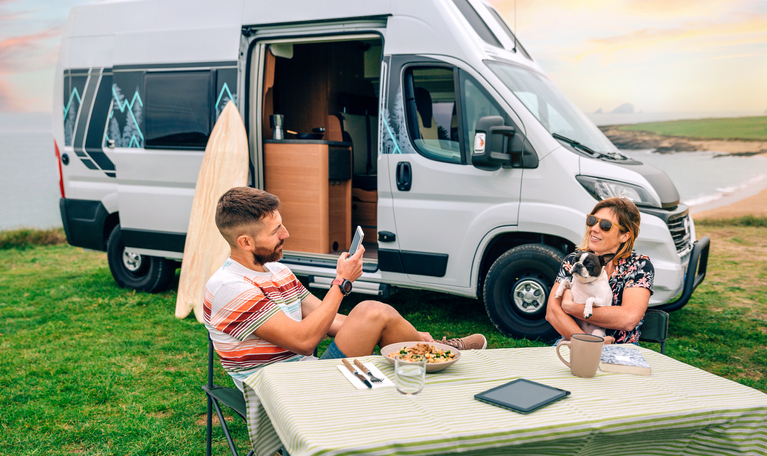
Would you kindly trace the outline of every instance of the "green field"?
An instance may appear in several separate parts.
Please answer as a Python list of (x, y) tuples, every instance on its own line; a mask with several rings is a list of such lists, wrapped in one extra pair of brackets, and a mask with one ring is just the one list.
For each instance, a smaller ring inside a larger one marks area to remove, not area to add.
[(679, 120), (675, 121), (642, 123), (617, 127), (625, 131), (643, 131), (666, 136), (675, 136), (704, 139), (735, 139), (758, 140), (767, 140), (767, 116), (760, 117), (722, 118)]
[[(64, 245), (32, 246), (24, 243), (24, 238), (37, 242), (51, 237), (0, 233), (0, 441), (0, 455), (76, 454), (101, 455), (202, 455), (205, 450), (205, 397), (200, 387), (206, 380), (206, 329), (192, 317), (181, 321), (174, 317), (176, 291), (148, 294), (118, 288), (111, 277), (105, 254)], [(767, 219), (749, 219), (742, 222), (698, 223), (697, 234), (713, 238), (707, 277), (686, 307), (672, 314), (666, 355), (767, 393), (767, 262)], [(480, 332), (487, 334), (490, 348), (546, 346), (547, 342), (510, 339), (499, 334), (490, 323), (481, 303), (475, 300), (429, 292), (402, 290), (387, 300), (419, 328), (441, 338)], [(230, 426), (242, 450), (247, 444), (246, 428), (239, 418)], [(229, 453), (221, 431), (215, 430), (214, 454)], [(345, 300), (343, 312), (367, 297), (354, 294)], [(229, 379), (218, 367), (215, 382), (227, 384)], [(645, 345), (658, 351), (656, 343)]]

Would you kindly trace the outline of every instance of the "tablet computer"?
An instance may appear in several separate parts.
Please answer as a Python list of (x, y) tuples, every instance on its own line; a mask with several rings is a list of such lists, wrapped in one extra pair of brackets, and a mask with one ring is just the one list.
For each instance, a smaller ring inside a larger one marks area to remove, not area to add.
[(529, 413), (545, 405), (562, 398), (570, 394), (568, 391), (520, 378), (510, 382), (480, 393), (474, 395), (475, 399), (522, 413)]

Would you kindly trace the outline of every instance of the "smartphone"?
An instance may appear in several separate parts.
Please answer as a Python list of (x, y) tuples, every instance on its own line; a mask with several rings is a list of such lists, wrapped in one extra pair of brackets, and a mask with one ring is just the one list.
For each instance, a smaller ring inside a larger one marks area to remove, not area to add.
[(357, 226), (355, 234), (353, 239), (351, 245), (349, 252), (349, 256), (347, 259), (355, 254), (359, 246), (362, 242), (364, 237), (364, 233), (361, 227)]

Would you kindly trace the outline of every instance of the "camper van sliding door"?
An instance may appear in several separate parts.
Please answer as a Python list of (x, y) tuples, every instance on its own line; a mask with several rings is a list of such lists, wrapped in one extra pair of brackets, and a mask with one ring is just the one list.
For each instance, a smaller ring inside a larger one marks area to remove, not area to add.
[[(412, 280), (461, 287), (470, 286), (473, 257), (482, 237), (499, 223), (515, 224), (519, 205), (521, 171), (504, 169), (493, 172), (479, 170), (470, 164), (469, 152), (478, 118), (488, 115), (506, 115), (499, 105), (470, 71), (445, 61), (413, 56), (392, 56), (388, 68), (387, 102), (382, 158), (388, 169), (391, 191), (378, 198), (391, 198), (383, 206), (391, 206), (396, 228), (397, 249), (387, 248), (386, 243), (379, 243), (379, 266), (382, 270), (407, 273)], [(497, 206), (504, 206), (504, 220), (486, 220), (482, 215)]]

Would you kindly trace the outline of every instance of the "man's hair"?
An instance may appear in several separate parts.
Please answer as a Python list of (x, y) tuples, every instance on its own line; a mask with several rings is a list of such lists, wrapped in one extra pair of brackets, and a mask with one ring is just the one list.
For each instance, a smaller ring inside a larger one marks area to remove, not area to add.
[(230, 245), (234, 246), (238, 237), (243, 234), (255, 236), (260, 226), (262, 219), (280, 208), (280, 201), (278, 197), (262, 190), (249, 187), (235, 187), (224, 193), (218, 201), (215, 217), (215, 222), (221, 234)]
[[(626, 197), (612, 197), (601, 201), (596, 205), (590, 213), (592, 215), (604, 208), (610, 209), (617, 218), (618, 224), (622, 226), (621, 233), (629, 232), (630, 236), (628, 240), (621, 244), (613, 260), (617, 264), (618, 260), (622, 258), (628, 258), (631, 254), (636, 237), (639, 235), (639, 228), (641, 220), (640, 212), (634, 203)], [(589, 245), (589, 231), (588, 227), (581, 244), (578, 248), (580, 250), (590, 250)]]

